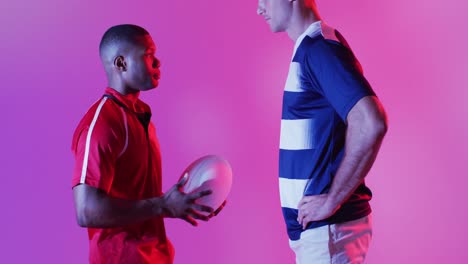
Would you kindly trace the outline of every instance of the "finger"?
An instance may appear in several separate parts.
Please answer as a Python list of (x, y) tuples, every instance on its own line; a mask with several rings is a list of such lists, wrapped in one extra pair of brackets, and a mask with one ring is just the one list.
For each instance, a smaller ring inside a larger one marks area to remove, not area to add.
[(215, 211), (209, 215), (209, 218), (213, 218), (213, 217), (217, 216), (222, 209), (221, 207), (219, 208)]
[(193, 218), (189, 216), (184, 216), (186, 217), (182, 217), (182, 219), (194, 226), (197, 226), (198, 224)]
[(188, 179), (188, 174), (187, 171), (184, 175), (179, 181), (176, 185), (178, 189), (182, 188), (186, 183)]
[(190, 199), (193, 200), (199, 199), (199, 198), (212, 194), (212, 190), (204, 190), (206, 191), (201, 191), (190, 195)]
[(304, 214), (302, 220), (301, 218), (301, 222), (303, 230), (305, 230), (306, 229), (308, 224), (311, 222), (311, 218), (310, 214)]
[(227, 202), (227, 200), (225, 200), (218, 209), (215, 210), (213, 214), (215, 215), (213, 216), (217, 216), (222, 209), (224, 208)]
[(305, 203), (304, 198), (304, 197), (299, 201), (298, 206), (299, 207), (303, 204)]
[(305, 203), (303, 204), (299, 204), (298, 206), (298, 210), (302, 210), (306, 208), (306, 204)]
[(209, 213), (213, 213), (213, 208), (211, 208), (211, 207), (199, 204), (195, 204), (191, 207), (195, 210)]
[(210, 217), (199, 213), (193, 210), (189, 210), (188, 212), (191, 217), (195, 219), (204, 220), (202, 221), (207, 221), (211, 218)]
[(302, 222), (303, 230), (305, 230), (307, 226), (310, 221), (305, 218), (304, 218)]
[(310, 202), (311, 198), (310, 196), (304, 196), (300, 201), (298, 205), (298, 207), (302, 207), (301, 206), (306, 204), (306, 203)]
[(304, 216), (303, 214), (303, 210), (298, 210), (298, 214), (297, 221), (300, 223), (298, 224), (302, 224), (302, 220)]

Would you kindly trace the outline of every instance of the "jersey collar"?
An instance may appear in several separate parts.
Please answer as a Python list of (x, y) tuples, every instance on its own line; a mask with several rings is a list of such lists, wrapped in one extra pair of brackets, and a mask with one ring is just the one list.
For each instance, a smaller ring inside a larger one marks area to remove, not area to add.
[(138, 97), (140, 92), (123, 95), (112, 88), (108, 87), (105, 90), (105, 94), (107, 94), (111, 95), (117, 99), (117, 100), (123, 104), (129, 109), (130, 109), (135, 112), (139, 112), (140, 109), (138, 109), (137, 104), (139, 100)]
[(323, 21), (319, 20), (311, 24), (297, 39), (295, 43), (293, 55), (295, 54), (297, 49), (301, 43), (303, 39), (307, 36), (311, 36), (316, 35), (316, 34), (321, 32), (322, 25)]

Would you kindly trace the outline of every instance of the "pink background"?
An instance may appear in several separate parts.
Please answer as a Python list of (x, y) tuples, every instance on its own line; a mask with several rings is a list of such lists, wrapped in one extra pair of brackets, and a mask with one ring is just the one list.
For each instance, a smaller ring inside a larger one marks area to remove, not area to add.
[[(70, 184), (73, 159), (70, 150), (71, 136), (78, 121), (90, 105), (101, 95), (106, 83), (97, 52), (98, 41), (109, 26), (122, 23), (135, 23), (148, 28), (158, 46), (157, 56), (162, 60), (162, 78), (159, 88), (141, 96), (152, 106), (163, 154), (164, 191), (171, 186), (190, 162), (204, 154), (220, 154), (232, 163), (235, 178), (228, 205), (218, 217), (196, 229), (180, 220), (166, 220), (168, 233), (176, 248), (176, 263), (293, 263), (293, 254), (289, 249), (278, 198), (277, 169), (281, 98), (293, 45), (286, 34), (272, 34), (263, 19), (256, 15), (256, 1), (216, 1), (208, 0), (186, 1), (77, 1), (47, 0), (39, 1), (5, 0), (0, 3), (0, 59), (2, 128), (0, 134), (0, 160), (2, 180), (0, 187), (0, 263), (86, 263), (88, 250), (86, 231), (76, 225)], [(345, 35), (365, 69), (365, 73), (387, 110), (390, 118), (390, 129), (368, 181), (375, 194), (373, 201), (375, 232), (367, 263), (464, 263), (468, 255), (468, 237), (466, 197), (468, 153), (468, 62), (466, 20), (467, 3), (461, 0), (317, 1), (326, 21)]]

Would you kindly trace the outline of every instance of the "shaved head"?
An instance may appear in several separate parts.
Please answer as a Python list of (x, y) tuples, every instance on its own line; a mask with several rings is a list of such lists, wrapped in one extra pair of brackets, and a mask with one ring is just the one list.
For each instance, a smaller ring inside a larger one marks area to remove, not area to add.
[(156, 47), (148, 31), (139, 26), (130, 24), (123, 24), (110, 27), (104, 34), (99, 45), (99, 53), (109, 82), (109, 86), (119, 91), (123, 94), (155, 88), (158, 84), (160, 74), (159, 69), (159, 60), (155, 57)]
[(117, 25), (110, 28), (105, 32), (102, 38), (99, 46), (99, 50), (100, 56), (105, 68), (106, 68), (113, 63), (113, 59), (117, 56), (125, 54), (128, 49), (138, 44), (141, 39), (149, 34), (147, 30), (139, 26), (130, 24), (123, 24), (121, 25)]

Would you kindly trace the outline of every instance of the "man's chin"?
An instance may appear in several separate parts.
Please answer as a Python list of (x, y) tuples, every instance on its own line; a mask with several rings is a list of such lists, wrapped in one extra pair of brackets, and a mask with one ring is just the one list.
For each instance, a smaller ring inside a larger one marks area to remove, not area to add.
[(142, 89), (144, 91), (146, 91), (154, 89), (158, 87), (159, 83), (159, 81), (153, 80), (151, 84)]
[(285, 30), (283, 30), (277, 26), (270, 26), (271, 31), (274, 33), (282, 32)]

